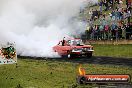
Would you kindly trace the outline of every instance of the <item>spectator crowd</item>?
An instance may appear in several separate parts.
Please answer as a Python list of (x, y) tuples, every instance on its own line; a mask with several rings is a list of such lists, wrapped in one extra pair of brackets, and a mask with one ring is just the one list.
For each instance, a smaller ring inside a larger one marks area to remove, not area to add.
[[(100, 0), (100, 2), (98, 4), (99, 10), (93, 10), (93, 9), (89, 11), (90, 18), (87, 21), (87, 25), (85, 33), (86, 35), (86, 39), (95, 40), (107, 40), (128, 39), (132, 39), (132, 21), (131, 23), (132, 15), (132, 10), (131, 5), (132, 7), (132, 1), (130, 0), (126, 0), (126, 2), (121, 0)], [(126, 4), (123, 3), (125, 2)], [(106, 13), (107, 11), (107, 15)]]

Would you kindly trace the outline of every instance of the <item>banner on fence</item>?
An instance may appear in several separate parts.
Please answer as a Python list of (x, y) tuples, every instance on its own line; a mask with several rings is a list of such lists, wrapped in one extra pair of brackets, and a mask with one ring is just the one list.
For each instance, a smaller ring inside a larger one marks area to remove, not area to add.
[(0, 64), (12, 64), (17, 63), (17, 55), (16, 50), (15, 43), (8, 43), (5, 45), (1, 45), (0, 48)]

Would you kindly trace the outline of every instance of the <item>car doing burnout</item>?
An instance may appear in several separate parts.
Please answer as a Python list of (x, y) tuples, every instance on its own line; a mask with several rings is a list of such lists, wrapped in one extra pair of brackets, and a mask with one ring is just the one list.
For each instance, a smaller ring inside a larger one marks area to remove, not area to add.
[(93, 46), (89, 45), (85, 45), (82, 41), (81, 39), (70, 39), (64, 40), (64, 39), (58, 43), (59, 44), (55, 46), (54, 45), (53, 50), (59, 54), (61, 56), (65, 56), (69, 58), (75, 57), (78, 56), (83, 56), (92, 57), (92, 54), (94, 50), (93, 51)]

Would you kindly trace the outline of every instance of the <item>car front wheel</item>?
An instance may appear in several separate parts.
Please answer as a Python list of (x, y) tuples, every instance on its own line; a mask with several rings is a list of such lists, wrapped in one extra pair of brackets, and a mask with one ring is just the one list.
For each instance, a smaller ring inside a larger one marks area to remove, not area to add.
[(70, 59), (72, 58), (72, 56), (70, 52), (72, 51), (67, 51), (67, 58)]
[(74, 55), (73, 54), (69, 54), (67, 55), (68, 59), (70, 59), (74, 58)]
[(68, 54), (67, 57), (70, 58), (71, 58), (71, 54)]

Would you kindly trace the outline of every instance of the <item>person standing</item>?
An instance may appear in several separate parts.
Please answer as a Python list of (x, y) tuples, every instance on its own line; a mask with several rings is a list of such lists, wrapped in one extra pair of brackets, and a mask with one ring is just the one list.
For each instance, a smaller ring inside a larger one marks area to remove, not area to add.
[(126, 39), (126, 31), (124, 23), (121, 27), (122, 33), (122, 39)]
[(90, 26), (88, 24), (85, 31), (86, 36), (86, 40), (87, 38), (89, 41), (90, 37)]
[(117, 36), (117, 26), (115, 22), (113, 21), (111, 26), (111, 30), (112, 36), (111, 35), (112, 39), (115, 39)]
[(100, 11), (102, 14), (102, 10), (103, 2), (102, 0), (99, 2)]
[(104, 39), (104, 27), (101, 23), (99, 27), (100, 34), (100, 38), (101, 40)]

